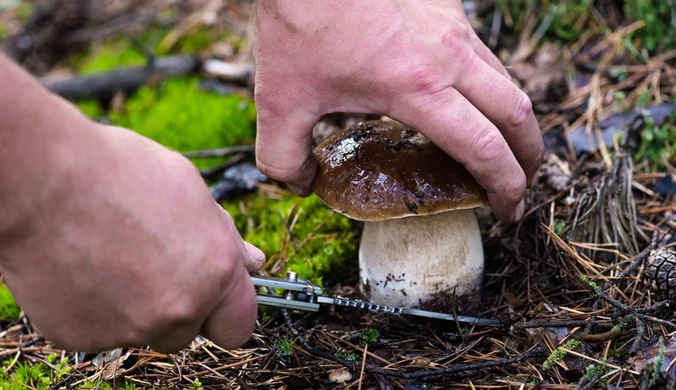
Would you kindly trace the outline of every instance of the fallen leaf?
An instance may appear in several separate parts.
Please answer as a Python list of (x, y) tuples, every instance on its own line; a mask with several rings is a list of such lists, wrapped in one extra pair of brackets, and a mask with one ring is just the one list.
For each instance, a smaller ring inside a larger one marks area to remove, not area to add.
[[(630, 358), (629, 361), (633, 370), (640, 372), (650, 362), (656, 361), (660, 355), (662, 347), (657, 336), (654, 340), (641, 348), (635, 357)], [(660, 371), (664, 371), (669, 366), (671, 362), (676, 356), (676, 336), (673, 336), (663, 342), (664, 348), (663, 350), (664, 354), (664, 359)]]

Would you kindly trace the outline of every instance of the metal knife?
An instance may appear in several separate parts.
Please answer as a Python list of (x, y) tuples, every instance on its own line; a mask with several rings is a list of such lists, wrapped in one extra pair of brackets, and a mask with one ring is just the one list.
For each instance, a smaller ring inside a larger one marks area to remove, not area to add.
[[(323, 291), (321, 287), (305, 279), (298, 278), (297, 272), (287, 271), (285, 279), (270, 277), (251, 276), (254, 286), (263, 287), (268, 291), (258, 293), (257, 297), (259, 305), (306, 311), (318, 311), (321, 304), (352, 307), (377, 312), (424, 317), (466, 323), (475, 325), (498, 326), (502, 323), (497, 320), (434, 312), (410, 308), (381, 305), (364, 301), (323, 295)], [(275, 289), (282, 290), (280, 294), (275, 293)]]

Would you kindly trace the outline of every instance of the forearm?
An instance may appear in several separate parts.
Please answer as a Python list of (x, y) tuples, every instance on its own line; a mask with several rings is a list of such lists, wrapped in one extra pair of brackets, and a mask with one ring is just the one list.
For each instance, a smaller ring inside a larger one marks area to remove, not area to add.
[(92, 122), (85, 117), (72, 105), (47, 91), (38, 81), (6, 57), (0, 54), (0, 249), (6, 241), (16, 239), (16, 234), (25, 234), (31, 223), (37, 223), (35, 216), (40, 214), (40, 207), (59, 207), (51, 202), (61, 192), (66, 192), (65, 173), (74, 165), (73, 161), (78, 152), (76, 144), (77, 134), (92, 126)]

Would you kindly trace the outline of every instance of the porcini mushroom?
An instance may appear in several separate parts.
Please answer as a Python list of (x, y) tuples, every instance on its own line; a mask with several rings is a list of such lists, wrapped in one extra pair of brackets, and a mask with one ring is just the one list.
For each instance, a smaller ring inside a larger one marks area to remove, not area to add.
[(473, 208), (488, 205), (486, 192), (460, 163), (454, 160), (422, 134), (398, 122), (378, 120), (359, 123), (331, 136), (313, 150), (319, 164), (313, 187), (314, 192), (331, 208), (353, 219), (365, 221), (359, 248), (359, 259), (361, 286), (370, 300), (377, 303), (396, 306), (415, 307), (442, 292), (462, 296), (472, 292), (481, 282), (484, 265), (483, 247), (477, 219)]

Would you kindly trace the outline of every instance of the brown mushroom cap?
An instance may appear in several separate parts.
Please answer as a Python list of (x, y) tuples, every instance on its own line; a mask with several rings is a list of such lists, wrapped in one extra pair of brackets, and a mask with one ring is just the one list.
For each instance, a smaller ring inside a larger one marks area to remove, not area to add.
[(487, 205), (487, 195), (463, 165), (454, 160), (420, 133), (398, 122), (377, 120), (360, 123), (333, 135), (315, 148), (314, 153), (319, 165), (313, 185), (314, 192), (331, 208), (353, 219), (367, 221), (377, 221), (419, 215), (429, 215), (456, 209), (474, 208)]

